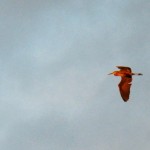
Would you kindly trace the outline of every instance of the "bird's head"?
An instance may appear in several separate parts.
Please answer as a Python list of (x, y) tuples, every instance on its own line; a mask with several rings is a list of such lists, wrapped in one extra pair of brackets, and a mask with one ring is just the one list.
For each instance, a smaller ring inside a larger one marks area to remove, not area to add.
[(108, 74), (108, 75), (112, 75), (112, 74), (116, 76), (117, 76), (118, 72), (119, 71), (115, 71), (113, 72)]

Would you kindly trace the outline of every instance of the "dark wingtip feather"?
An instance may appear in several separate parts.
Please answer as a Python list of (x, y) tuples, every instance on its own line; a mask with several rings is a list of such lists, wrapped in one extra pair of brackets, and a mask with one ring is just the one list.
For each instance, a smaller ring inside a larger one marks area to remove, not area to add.
[(126, 102), (130, 99), (123, 99), (124, 102)]

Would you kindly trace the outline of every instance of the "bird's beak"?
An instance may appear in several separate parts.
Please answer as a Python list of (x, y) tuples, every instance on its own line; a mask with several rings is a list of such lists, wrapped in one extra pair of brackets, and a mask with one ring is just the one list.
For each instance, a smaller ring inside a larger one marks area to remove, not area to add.
[(114, 73), (112, 73), (107, 74), (110, 75)]

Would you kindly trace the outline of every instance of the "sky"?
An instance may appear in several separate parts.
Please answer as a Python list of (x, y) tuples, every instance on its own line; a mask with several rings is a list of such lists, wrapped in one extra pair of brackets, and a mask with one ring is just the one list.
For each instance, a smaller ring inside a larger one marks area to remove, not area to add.
[[(150, 64), (150, 21), (149, 17), (150, 13), (150, 2), (146, 0), (91, 0), (29, 0), (0, 0), (0, 83), (0, 149), (5, 150), (108, 150), (150, 150), (150, 98), (150, 91), (150, 72), (149, 68)], [(118, 65), (131, 67), (134, 72), (141, 72), (144, 76), (135, 76), (133, 80), (131, 90), (130, 99), (126, 104), (122, 99), (118, 90), (119, 77), (109, 76), (107, 74), (115, 70)]]

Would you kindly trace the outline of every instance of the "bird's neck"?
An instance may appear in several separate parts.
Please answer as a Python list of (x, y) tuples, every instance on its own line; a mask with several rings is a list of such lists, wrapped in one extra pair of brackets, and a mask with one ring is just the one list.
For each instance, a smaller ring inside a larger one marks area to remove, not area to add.
[(114, 74), (114, 76), (121, 76), (121, 77), (125, 76), (125, 74), (120, 72), (121, 71), (115, 71)]

